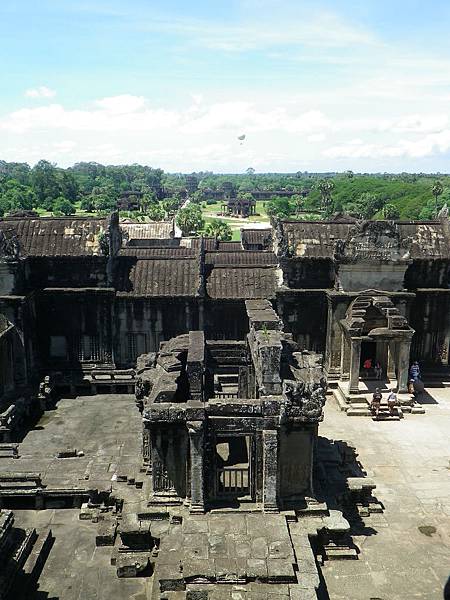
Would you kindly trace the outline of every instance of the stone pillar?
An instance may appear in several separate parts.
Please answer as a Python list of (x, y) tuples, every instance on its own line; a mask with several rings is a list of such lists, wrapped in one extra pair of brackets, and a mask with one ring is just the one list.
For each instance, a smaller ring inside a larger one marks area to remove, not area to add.
[(396, 344), (393, 340), (388, 343), (388, 348), (387, 371), (387, 377), (390, 381), (396, 379), (396, 374), (395, 370), (396, 364)]
[(190, 513), (205, 513), (204, 492), (204, 436), (203, 421), (188, 421), (187, 424), (190, 442), (191, 474), (190, 480), (191, 482), (191, 502)]
[(410, 353), (411, 339), (405, 339), (399, 342), (398, 359), (397, 369), (398, 371), (398, 393), (408, 393), (408, 385), (409, 365)]
[(351, 338), (350, 363), (350, 369), (349, 392), (352, 393), (359, 393), (359, 378), (360, 368), (361, 346), (361, 338)]
[(143, 465), (151, 472), (151, 442), (150, 431), (148, 423), (144, 419), (143, 424), (143, 441), (142, 445), (143, 457)]
[(157, 307), (157, 317), (155, 327), (155, 332), (156, 350), (160, 349), (159, 348), (159, 344), (162, 340), (163, 338), (162, 334), (163, 330), (163, 320), (161, 308)]
[(168, 443), (166, 459), (166, 468), (168, 484), (168, 491), (172, 493), (173, 495), (177, 495), (175, 486), (175, 482), (173, 477), (175, 465), (175, 461), (179, 458), (175, 456), (174, 443), (174, 432), (172, 426), (168, 431)]
[(327, 320), (326, 349), (325, 358), (325, 368), (329, 379), (337, 379), (341, 370), (342, 339), (343, 335), (342, 328), (339, 321), (345, 317), (345, 312), (347, 307), (346, 302), (339, 302), (339, 297), (334, 296), (330, 297), (326, 298), (328, 303)]
[(186, 331), (188, 332), (192, 329), (191, 310), (189, 300), (185, 300), (185, 311), (186, 327)]
[(350, 368), (350, 342), (347, 336), (343, 332), (341, 339), (341, 380), (349, 380)]
[(199, 298), (198, 301), (198, 316), (199, 330), (203, 331), (205, 330), (204, 321), (204, 303), (203, 298)]
[(165, 487), (164, 483), (165, 477), (165, 462), (162, 453), (162, 441), (161, 430), (157, 427), (152, 427), (151, 432), (151, 471), (152, 475), (151, 479), (152, 487), (152, 493), (154, 494), (159, 492), (163, 492)]
[(264, 471), (263, 478), (263, 508), (264, 512), (278, 512), (278, 432), (275, 430), (265, 430), (263, 433), (263, 467)]
[(382, 379), (385, 379), (388, 369), (388, 342), (382, 341), (378, 341), (377, 344), (376, 358), (380, 363), (382, 370)]

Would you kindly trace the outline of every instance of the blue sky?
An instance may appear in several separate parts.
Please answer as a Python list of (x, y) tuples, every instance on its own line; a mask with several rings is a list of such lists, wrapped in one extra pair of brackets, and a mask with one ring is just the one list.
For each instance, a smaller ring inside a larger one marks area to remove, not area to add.
[[(450, 139), (450, 3), (442, 1), (367, 0), (331, 2), (292, 0), (165, 1), (115, 0), (2, 0), (0, 7), (0, 48), (3, 69), (0, 84), (0, 158), (31, 162), (46, 158), (65, 166), (84, 159), (108, 163), (140, 162), (173, 171), (212, 170), (219, 172), (241, 172), (252, 165), (257, 171), (337, 170), (372, 171), (449, 171)], [(246, 141), (240, 145), (236, 137), (245, 132)]]

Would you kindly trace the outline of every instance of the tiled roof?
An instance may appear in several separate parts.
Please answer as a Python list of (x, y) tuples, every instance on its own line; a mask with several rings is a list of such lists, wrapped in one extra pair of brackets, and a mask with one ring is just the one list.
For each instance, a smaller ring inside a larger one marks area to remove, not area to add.
[(182, 259), (178, 260), (156, 259), (144, 259), (132, 260), (122, 259), (119, 263), (116, 285), (119, 296), (166, 297), (184, 296), (193, 297), (198, 293), (201, 284), (199, 269), (199, 263), (197, 259)]
[(276, 256), (273, 252), (253, 251), (244, 251), (242, 250), (238, 252), (206, 252), (205, 259), (206, 264), (219, 265), (256, 265), (254, 266), (262, 265), (276, 265), (278, 261)]
[(119, 256), (142, 258), (178, 258), (195, 257), (198, 253), (195, 249), (183, 247), (165, 247), (143, 248), (130, 246), (130, 247), (121, 248), (119, 252)]
[(221, 251), (230, 252), (235, 251), (239, 251), (243, 250), (243, 248), (241, 242), (233, 241), (219, 241), (217, 247), (218, 250)]
[(8, 219), (0, 220), (0, 230), (14, 232), (17, 236), (20, 246), (20, 253), (24, 256), (73, 256), (102, 255), (100, 244), (101, 235), (105, 232), (106, 223), (105, 219), (87, 218), (40, 218)]
[(277, 285), (277, 276), (275, 267), (214, 267), (208, 277), (206, 286), (207, 294), (212, 298), (249, 299), (271, 298), (275, 296)]
[(269, 226), (267, 229), (249, 229), (245, 228), (241, 230), (242, 245), (245, 249), (248, 245), (253, 245), (257, 244), (262, 246), (264, 249), (268, 250), (272, 248), (272, 230)]
[(201, 238), (200, 237), (196, 238), (182, 238), (179, 245), (191, 248), (199, 249), (203, 239), (203, 246), (205, 250), (217, 250), (218, 246), (218, 242), (216, 238), (212, 237), (205, 237)]
[(162, 222), (140, 223), (120, 223), (120, 226), (123, 232), (123, 245), (132, 244), (133, 240), (169, 239), (174, 237), (174, 228), (173, 221), (160, 221)]
[[(333, 258), (337, 240), (346, 240), (351, 229), (355, 227), (355, 222), (309, 221), (290, 222), (286, 221), (281, 223), (283, 234), (289, 249), (293, 250), (296, 256), (304, 258)], [(398, 229), (399, 239), (402, 246), (408, 247), (411, 259), (432, 258), (450, 258), (450, 240), (441, 221), (406, 222), (399, 221), (394, 224)]]

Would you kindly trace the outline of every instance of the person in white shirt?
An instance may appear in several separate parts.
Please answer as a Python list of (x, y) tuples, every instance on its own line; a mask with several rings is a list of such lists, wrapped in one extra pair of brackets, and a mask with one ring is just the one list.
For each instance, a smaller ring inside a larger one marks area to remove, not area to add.
[(397, 404), (397, 395), (394, 389), (392, 389), (388, 395), (387, 400), (388, 407), (390, 414), (393, 414), (396, 406)]

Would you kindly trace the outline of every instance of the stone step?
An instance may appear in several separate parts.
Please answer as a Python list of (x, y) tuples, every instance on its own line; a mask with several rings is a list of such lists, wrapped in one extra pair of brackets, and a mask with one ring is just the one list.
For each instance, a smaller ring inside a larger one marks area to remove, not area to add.
[(37, 582), (38, 579), (53, 544), (54, 539), (50, 528), (45, 528), (39, 535), (34, 545), (32, 550), (25, 563), (23, 569), (24, 574), (27, 575), (27, 588)]
[(368, 408), (366, 404), (364, 408), (364, 406), (355, 408), (356, 407), (352, 407), (347, 410), (347, 416), (371, 416), (371, 412)]
[(335, 399), (337, 403), (340, 410), (344, 412), (348, 410), (349, 406), (346, 401), (345, 397), (339, 387), (333, 389), (333, 396)]

